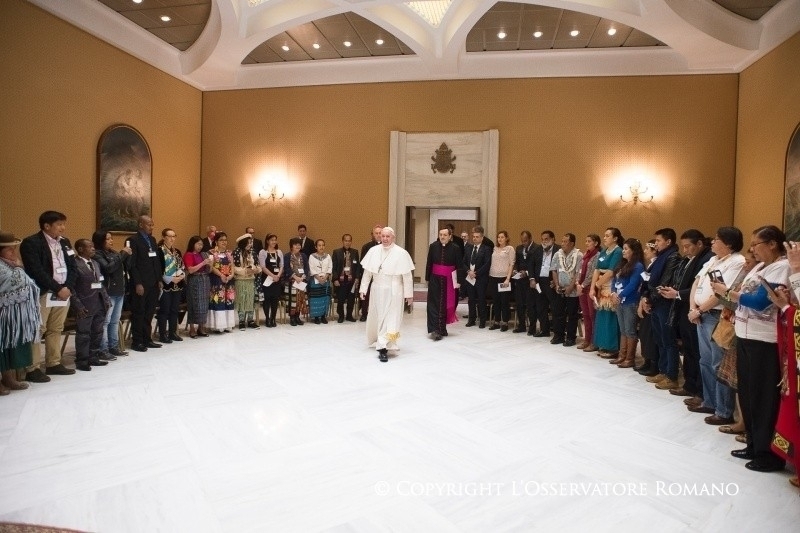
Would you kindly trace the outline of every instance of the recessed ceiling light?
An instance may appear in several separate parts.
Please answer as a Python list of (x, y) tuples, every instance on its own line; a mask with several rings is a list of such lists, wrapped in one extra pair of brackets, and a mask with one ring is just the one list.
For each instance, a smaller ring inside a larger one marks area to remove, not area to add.
[(574, 37), (578, 36), (580, 33), (580, 31), (576, 30), (572, 30), (570, 33), (571, 36)]
[(164, 15), (159, 18), (164, 22), (168, 22), (172, 19), (168, 16)]
[(617, 30), (614, 28), (609, 28), (607, 32), (609, 36), (612, 36), (616, 34)]
[(289, 46), (285, 45), (284, 45), (281, 47), (282, 49), (283, 50), (287, 52), (290, 50)]
[(352, 43), (349, 41), (344, 41), (343, 43), (345, 47), (350, 47)]
[(508, 35), (503, 31), (502, 31), (497, 34), (497, 35), (499, 39), (503, 39)]
[(134, 3), (138, 4), (142, 3), (143, 0), (133, 0)]
[(533, 33), (533, 35), (535, 38), (539, 38), (544, 34), (541, 31), (537, 31)]
[(376, 42), (376, 44), (380, 45), (384, 44), (384, 40), (382, 39), (378, 39), (374, 42)]
[(321, 46), (317, 43), (315, 43), (312, 45), (314, 49), (319, 49), (320, 47)]

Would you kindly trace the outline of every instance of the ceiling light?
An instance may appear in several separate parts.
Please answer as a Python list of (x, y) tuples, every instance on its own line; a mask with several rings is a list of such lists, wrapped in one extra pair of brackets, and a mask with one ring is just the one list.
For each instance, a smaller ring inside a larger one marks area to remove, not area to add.
[(344, 41), (343, 43), (345, 47), (350, 47), (352, 43), (349, 41)]
[(287, 52), (290, 50), (289, 46), (285, 45), (284, 45), (281, 47), (282, 49), (283, 50)]
[(133, 0), (134, 3), (138, 4), (142, 3), (143, 0)]
[(503, 39), (508, 35), (503, 31), (502, 31), (497, 34), (497, 35), (499, 39)]
[(384, 40), (382, 39), (378, 39), (374, 42), (376, 42), (376, 44), (380, 45), (384, 44)]
[(612, 27), (613, 28), (609, 28), (607, 32), (609, 36), (611, 36), (615, 35), (617, 31), (616, 29)]
[(315, 43), (312, 45), (314, 49), (319, 49), (320, 47), (321, 46), (317, 43)]
[(434, 28), (438, 28), (453, 0), (424, 0), (422, 1), (412, 1), (403, 3), (420, 16)]
[(166, 22), (168, 22), (172, 19), (169, 16), (163, 15), (160, 17), (161, 21)]
[(580, 31), (576, 30), (572, 30), (570, 33), (571, 36), (574, 37), (578, 36), (580, 33)]
[(539, 38), (544, 34), (541, 31), (537, 31), (533, 33), (533, 35), (535, 38)]

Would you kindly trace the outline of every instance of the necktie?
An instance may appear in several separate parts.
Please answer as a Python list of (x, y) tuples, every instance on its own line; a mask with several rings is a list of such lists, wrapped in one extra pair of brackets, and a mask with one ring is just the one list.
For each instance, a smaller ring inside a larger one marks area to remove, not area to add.
[(477, 250), (477, 246), (473, 245), (473, 247), (471, 257), (471, 263), (475, 263), (476, 252)]

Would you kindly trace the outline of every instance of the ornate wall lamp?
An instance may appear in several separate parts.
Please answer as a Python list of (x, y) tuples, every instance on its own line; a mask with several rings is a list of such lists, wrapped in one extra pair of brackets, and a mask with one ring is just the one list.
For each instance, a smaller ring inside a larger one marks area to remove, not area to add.
[(267, 200), (271, 200), (274, 202), (283, 199), (285, 196), (285, 192), (279, 191), (277, 185), (273, 183), (264, 183), (261, 188), (261, 190), (258, 194), (259, 198)]
[(641, 183), (642, 182), (636, 181), (629, 187), (630, 195), (630, 200), (625, 200), (621, 194), (619, 198), (622, 202), (627, 203), (632, 203), (635, 205), (638, 203), (650, 203), (654, 198), (652, 194), (647, 198), (643, 196), (647, 191), (649, 187), (642, 188)]

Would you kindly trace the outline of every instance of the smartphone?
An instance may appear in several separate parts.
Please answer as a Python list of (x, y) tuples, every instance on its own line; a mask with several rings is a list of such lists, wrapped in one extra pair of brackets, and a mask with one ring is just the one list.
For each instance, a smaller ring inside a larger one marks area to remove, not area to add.
[(724, 281), (720, 270), (713, 270), (715, 271), (710, 271), (706, 274), (709, 276), (711, 283), (724, 283)]
[(777, 296), (774, 290), (770, 284), (763, 278), (761, 278), (760, 281), (761, 284), (766, 290), (769, 295), (775, 297)]

